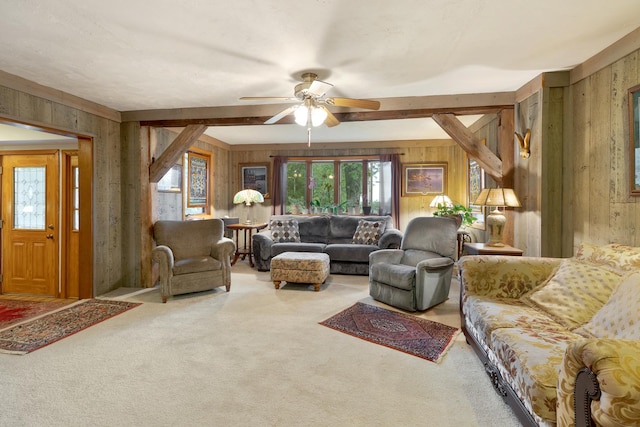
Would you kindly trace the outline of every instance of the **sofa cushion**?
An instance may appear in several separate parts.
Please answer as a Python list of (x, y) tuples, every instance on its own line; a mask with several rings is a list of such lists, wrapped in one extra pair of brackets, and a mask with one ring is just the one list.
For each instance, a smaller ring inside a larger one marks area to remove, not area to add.
[(380, 237), (384, 231), (385, 223), (380, 221), (369, 221), (360, 219), (358, 223), (357, 227), (353, 235), (353, 244), (378, 245)]
[(369, 254), (379, 249), (377, 246), (368, 245), (346, 244), (330, 244), (325, 247), (324, 252), (327, 253), (332, 261), (364, 262), (365, 263), (369, 263)]
[(370, 278), (376, 282), (383, 283), (399, 289), (408, 290), (412, 290), (415, 282), (416, 268), (410, 266), (399, 264), (394, 264), (383, 262), (375, 263), (370, 266)]
[(293, 219), (272, 219), (270, 222), (271, 239), (276, 243), (289, 242), (300, 242), (300, 237), (299, 228), (297, 220)]
[(556, 322), (545, 313), (528, 306), (518, 299), (508, 298), (499, 298), (479, 296), (469, 296), (466, 300), (464, 306), (464, 312), (466, 317), (471, 321), (480, 337), (486, 342), (489, 342), (492, 332), (498, 329), (516, 327), (520, 328), (529, 327), (535, 329), (550, 331), (566, 331), (566, 327)]
[(640, 273), (636, 272), (626, 276), (615, 291), (601, 309), (592, 317), (590, 321), (575, 330), (578, 333), (587, 337), (606, 338), (614, 338), (640, 340), (640, 318), (637, 316), (640, 311)]
[(566, 330), (562, 331), (547, 331), (542, 329), (525, 327), (521, 328), (500, 328), (492, 334), (490, 346), (500, 362), (500, 369), (506, 371), (507, 375), (503, 375), (524, 403), (534, 413), (550, 425), (555, 425), (557, 393), (558, 370), (563, 359), (567, 345), (571, 342), (581, 338), (581, 336)]
[(573, 329), (587, 322), (607, 301), (620, 282), (620, 276), (608, 270), (592, 265), (570, 259), (565, 259), (545, 283), (544, 282), (520, 298), (525, 304), (543, 311), (555, 320), (569, 329)]
[(178, 260), (174, 263), (173, 272), (174, 275), (179, 275), (206, 271), (217, 270), (222, 270), (222, 264), (220, 261), (209, 256), (199, 256), (201, 257), (186, 258)]
[(588, 243), (581, 243), (575, 257), (576, 260), (591, 264), (615, 273), (621, 275), (640, 270), (640, 247), (634, 247), (617, 244), (612, 244), (599, 246)]
[(293, 242), (286, 242), (282, 243), (276, 243), (271, 246), (271, 256), (274, 257), (282, 253), (287, 252), (311, 252), (320, 253), (324, 251), (326, 245), (322, 243), (315, 243)]

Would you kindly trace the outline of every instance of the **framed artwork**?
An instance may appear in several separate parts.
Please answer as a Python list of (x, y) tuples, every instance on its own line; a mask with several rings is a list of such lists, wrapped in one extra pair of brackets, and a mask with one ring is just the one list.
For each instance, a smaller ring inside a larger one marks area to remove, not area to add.
[(163, 177), (158, 183), (157, 188), (159, 192), (163, 192), (180, 193), (182, 190), (182, 165), (174, 165)]
[(630, 138), (630, 167), (629, 171), (630, 181), (630, 196), (640, 196), (640, 84), (629, 89), (628, 95), (629, 109), (629, 120), (630, 130), (629, 134)]
[(483, 206), (472, 204), (477, 198), (485, 185), (485, 173), (476, 160), (469, 157), (468, 162), (468, 198), (472, 216), (474, 216), (475, 220), (472, 227), (484, 230), (485, 228), (485, 210)]
[(268, 173), (268, 164), (264, 163), (239, 163), (240, 175), (240, 182), (241, 186), (240, 190), (247, 189), (252, 189), (261, 193), (264, 198), (269, 198), (268, 187), (269, 176)]
[(402, 164), (402, 171), (403, 176), (402, 197), (415, 196), (421, 196), (431, 194), (442, 194), (446, 193), (447, 187), (447, 163), (432, 163), (430, 164)]
[(209, 189), (209, 157), (197, 153), (189, 152), (188, 155), (188, 199), (187, 203), (188, 207), (206, 207), (208, 203)]

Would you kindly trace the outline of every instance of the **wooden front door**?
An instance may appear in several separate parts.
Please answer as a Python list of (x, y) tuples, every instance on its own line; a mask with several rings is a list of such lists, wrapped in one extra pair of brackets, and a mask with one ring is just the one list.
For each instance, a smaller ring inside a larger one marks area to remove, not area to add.
[(2, 293), (13, 293), (43, 295), (56, 297), (60, 294), (58, 285), (59, 269), (58, 255), (59, 235), (59, 189), (58, 152), (53, 153), (2, 156), (2, 209), (3, 215), (2, 274)]

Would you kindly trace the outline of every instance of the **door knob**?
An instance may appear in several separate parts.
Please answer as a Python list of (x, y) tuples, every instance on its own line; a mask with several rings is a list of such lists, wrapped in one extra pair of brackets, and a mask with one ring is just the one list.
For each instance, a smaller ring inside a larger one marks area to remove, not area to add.
[(53, 224), (49, 224), (47, 228), (52, 230), (54, 229), (54, 225)]
[(54, 237), (54, 235), (52, 234), (47, 234), (46, 237), (48, 239), (53, 239)]

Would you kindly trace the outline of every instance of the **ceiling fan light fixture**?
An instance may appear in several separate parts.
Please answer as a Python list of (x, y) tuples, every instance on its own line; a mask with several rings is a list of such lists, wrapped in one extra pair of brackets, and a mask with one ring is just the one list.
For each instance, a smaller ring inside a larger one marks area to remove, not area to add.
[(312, 125), (315, 127), (322, 125), (327, 117), (327, 113), (323, 108), (315, 107), (311, 110), (311, 117)]
[(300, 105), (295, 109), (294, 114), (295, 121), (298, 125), (302, 126), (306, 126), (308, 121), (308, 116), (309, 112), (307, 106), (303, 105)]

